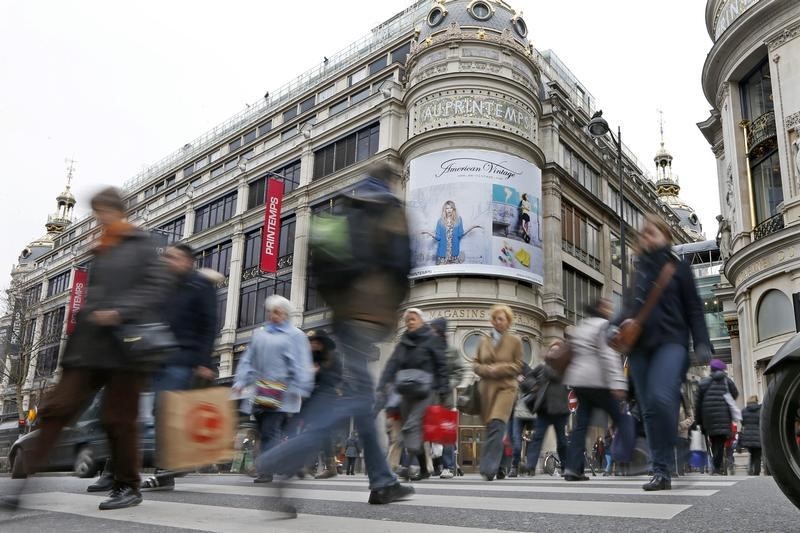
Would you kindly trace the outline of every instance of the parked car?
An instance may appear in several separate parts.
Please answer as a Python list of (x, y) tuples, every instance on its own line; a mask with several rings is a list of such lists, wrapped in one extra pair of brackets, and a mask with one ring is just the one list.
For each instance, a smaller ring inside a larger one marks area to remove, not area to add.
[[(48, 471), (71, 471), (78, 477), (87, 478), (95, 476), (110, 455), (110, 449), (106, 433), (100, 420), (101, 392), (74, 424), (65, 427), (58, 442), (53, 449), (48, 462), (44, 469)], [(155, 451), (155, 421), (153, 413), (154, 394), (149, 392), (141, 394), (139, 409), (140, 450), (143, 454), (143, 467), (153, 466)], [(25, 477), (25, 464), (27, 451), (40, 431), (36, 429), (19, 437), (11, 446), (8, 456), (13, 479)]]

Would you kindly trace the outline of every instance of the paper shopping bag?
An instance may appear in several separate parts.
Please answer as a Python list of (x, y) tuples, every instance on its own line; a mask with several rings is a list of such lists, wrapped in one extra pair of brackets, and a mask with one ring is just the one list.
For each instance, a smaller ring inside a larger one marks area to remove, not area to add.
[(455, 444), (458, 437), (458, 411), (454, 409), (450, 410), (440, 405), (431, 405), (426, 409), (423, 421), (423, 441), (444, 444)]
[(234, 453), (234, 441), (236, 422), (234, 404), (230, 398), (230, 389), (222, 386), (186, 391), (163, 392), (158, 396), (157, 431), (157, 467), (170, 470), (185, 470), (216, 463), (232, 461)]

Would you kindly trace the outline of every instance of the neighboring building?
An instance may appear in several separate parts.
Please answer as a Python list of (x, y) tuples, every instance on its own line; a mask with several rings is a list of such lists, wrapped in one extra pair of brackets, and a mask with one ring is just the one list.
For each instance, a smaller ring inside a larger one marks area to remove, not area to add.
[(708, 119), (698, 125), (717, 157), (721, 212), (718, 240), (724, 267), (724, 277), (716, 293), (723, 305), (726, 322), (731, 333), (732, 354), (741, 353), (743, 396), (764, 395), (763, 370), (776, 350), (800, 327), (800, 3), (794, 0), (709, 0), (706, 7), (706, 25), (713, 44), (705, 63), (702, 79), (703, 89), (713, 108)]
[[(451, 342), (470, 359), (482, 335), (489, 331), (487, 308), (499, 301), (511, 304), (518, 317), (514, 329), (523, 337), (527, 362), (538, 360), (544, 346), (583, 316), (585, 305), (598, 296), (622, 299), (616, 152), (611, 139), (592, 139), (585, 128), (596, 107), (593, 97), (552, 51), (539, 52), (529, 44), (527, 22), (504, 1), (462, 0), (435, 2), (424, 0), (387, 21), (341, 53), (155, 165), (124, 185), (131, 221), (164, 232), (169, 242), (184, 240), (198, 250), (197, 265), (216, 269), (227, 277), (218, 289), (219, 335), (215, 356), (222, 379), (229, 378), (254, 329), (264, 321), (263, 300), (273, 292), (289, 297), (297, 308), (296, 323), (307, 329), (329, 324), (331, 316), (308, 274), (308, 237), (312, 214), (337, 211), (341, 192), (351, 190), (374, 161), (388, 162), (404, 177), (401, 194), (408, 200), (418, 264), (408, 305), (423, 308), (429, 316), (449, 318)], [(41, 306), (65, 306), (73, 268), (86, 264), (97, 230), (89, 217), (66, 228), (32, 264), (24, 281), (45, 291)], [(682, 226), (684, 215), (663, 204), (644, 166), (625, 148), (624, 217), (632, 231), (639, 228), (647, 211), (656, 211), (672, 225), (675, 242), (691, 242), (695, 237)], [(286, 177), (277, 276), (260, 273), (259, 258), (266, 178), (274, 171)], [(475, 462), (480, 427), (463, 430), (462, 459)], [(444, 220), (456, 211), (463, 220), (463, 240), (454, 221)], [(628, 259), (632, 262), (635, 231), (628, 232)], [(381, 349), (382, 361), (390, 352), (389, 342)]]

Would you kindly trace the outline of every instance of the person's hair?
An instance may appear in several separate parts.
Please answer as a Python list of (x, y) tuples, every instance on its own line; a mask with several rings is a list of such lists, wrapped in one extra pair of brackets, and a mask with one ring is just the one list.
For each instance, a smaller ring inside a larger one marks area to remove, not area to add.
[(95, 194), (90, 201), (90, 205), (93, 210), (100, 208), (109, 208), (124, 212), (125, 210), (125, 206), (118, 189), (115, 187), (107, 187)]
[(521, 199), (524, 200), (528, 200), (528, 196), (527, 193), (523, 193), (521, 196)]
[(654, 225), (664, 236), (669, 244), (671, 245), (673, 241), (672, 235), (670, 227), (666, 221), (661, 217), (655, 213), (651, 212), (645, 215), (645, 222)]
[(751, 403), (758, 403), (758, 396), (756, 395), (752, 395), (751, 397), (750, 395), (748, 402)]
[(564, 340), (559, 338), (556, 338), (549, 343), (548, 347), (548, 351), (554, 348), (555, 347), (560, 346), (564, 344)]
[(590, 303), (586, 305), (584, 310), (586, 315), (590, 317), (599, 318), (605, 318), (604, 314), (600, 311), (603, 304), (609, 303), (608, 299), (603, 297), (599, 297)]
[(501, 312), (505, 314), (509, 324), (512, 324), (514, 320), (514, 314), (512, 309), (508, 305), (502, 304), (497, 304), (490, 307), (490, 319), (494, 317), (497, 313)]
[(410, 314), (415, 314), (419, 317), (422, 322), (426, 322), (424, 313), (421, 309), (417, 308), (409, 308), (404, 312), (403, 317), (404, 322)]
[(170, 247), (181, 252), (191, 259), (194, 259), (194, 255), (195, 253), (193, 248), (189, 244), (185, 243), (174, 243)]
[(265, 299), (264, 307), (267, 312), (275, 310), (279, 310), (286, 314), (287, 318), (291, 316), (293, 309), (293, 307), (290, 301), (284, 297), (279, 295), (272, 295)]
[(458, 212), (455, 204), (452, 200), (448, 200), (444, 202), (442, 208), (441, 217), (441, 221), (446, 224), (447, 220), (447, 216), (446, 209), (448, 206), (452, 208), (453, 212), (452, 217), (453, 222), (458, 220)]

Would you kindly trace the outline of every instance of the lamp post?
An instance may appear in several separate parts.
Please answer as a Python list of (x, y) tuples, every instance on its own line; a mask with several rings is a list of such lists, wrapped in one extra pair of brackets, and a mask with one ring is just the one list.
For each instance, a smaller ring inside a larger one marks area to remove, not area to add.
[(619, 126), (616, 138), (613, 134), (608, 123), (602, 116), (602, 109), (594, 113), (587, 126), (589, 133), (595, 138), (599, 138), (609, 134), (617, 149), (618, 173), (619, 203), (618, 213), (620, 228), (620, 253), (622, 280), (622, 290), (623, 306), (625, 303), (627, 288), (627, 250), (625, 234), (624, 207), (624, 191), (623, 168), (621, 133), (621, 129)]

